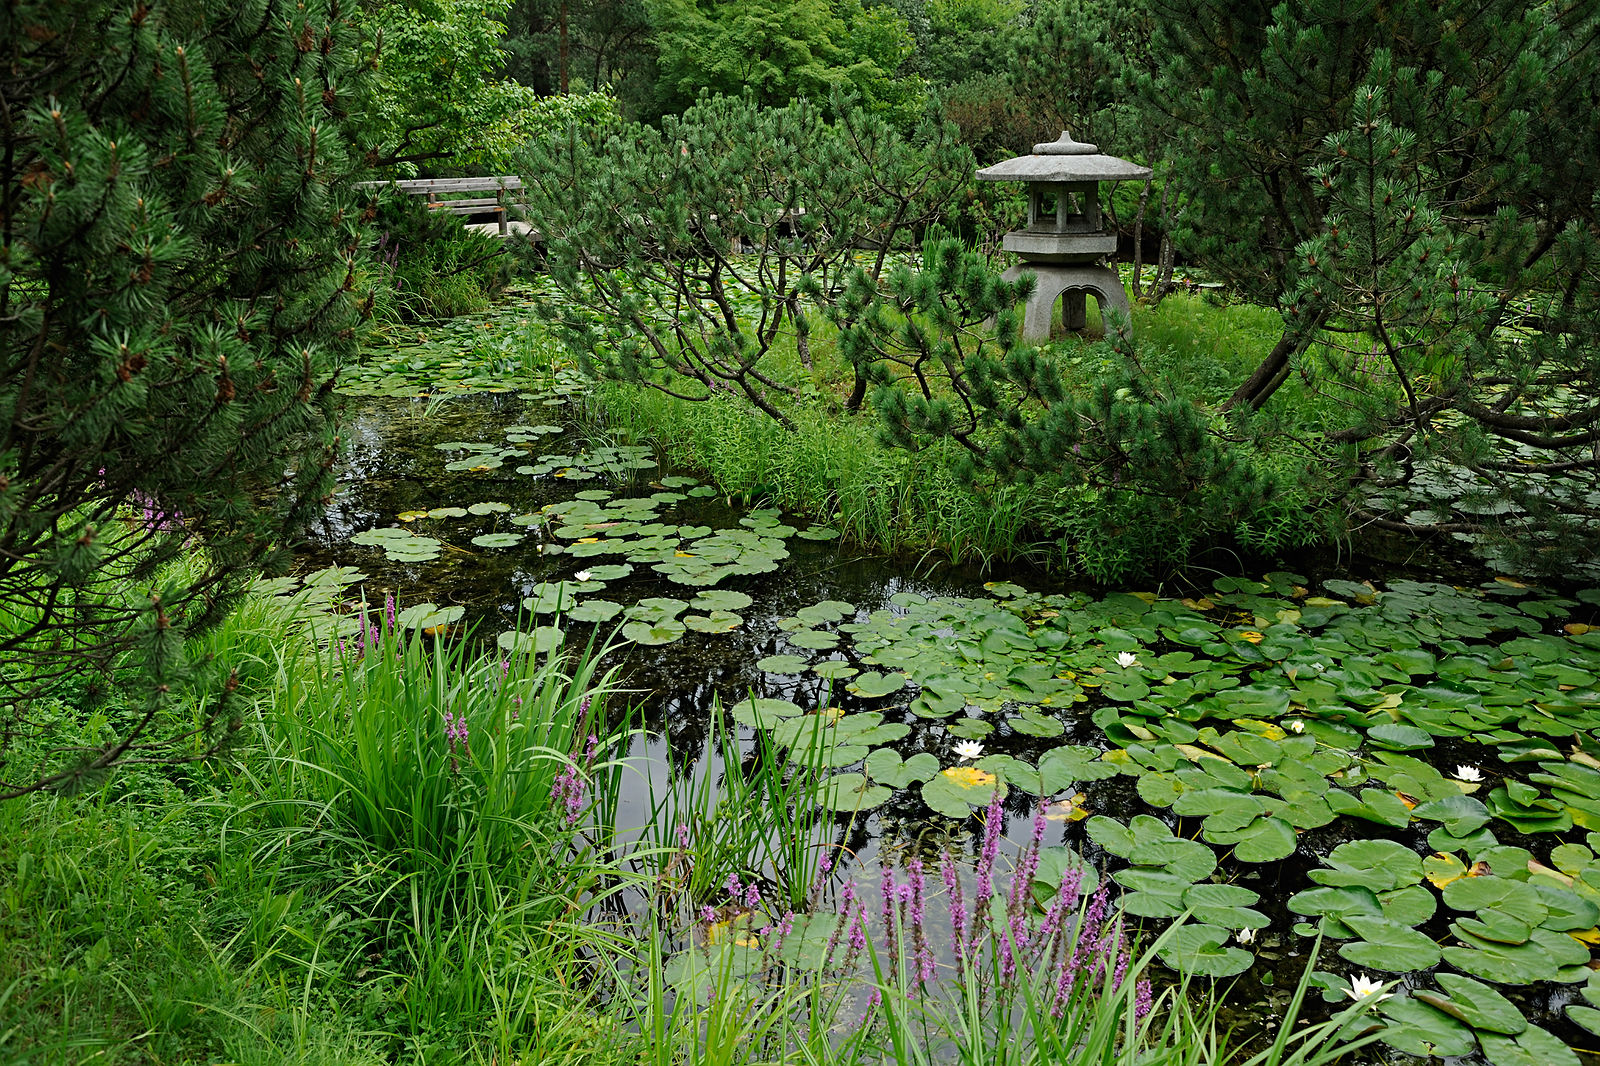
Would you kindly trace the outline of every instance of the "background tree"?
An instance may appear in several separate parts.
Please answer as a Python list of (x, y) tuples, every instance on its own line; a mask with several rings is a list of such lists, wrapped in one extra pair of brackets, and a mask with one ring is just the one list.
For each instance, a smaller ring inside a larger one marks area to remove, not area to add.
[(364, 80), (358, 108), (353, 109), (350, 135), (365, 152), (369, 167), (399, 167), (408, 174), (418, 169), (502, 172), (521, 139), (521, 113), (537, 105), (538, 91), (503, 76), (508, 57), (499, 44), (507, 29), (503, 20), (512, 0), (390, 0), (359, 9), (358, 19), (373, 77)]
[(802, 96), (823, 102), (840, 90), (854, 96), (868, 109), (884, 113), (907, 129), (922, 114), (922, 79), (901, 72), (912, 51), (912, 39), (904, 19), (889, 5), (865, 6), (858, 0), (645, 0), (655, 29), (662, 105), (668, 112), (683, 111), (705, 91), (733, 96), (748, 93), (760, 104), (780, 107)]
[(1600, 214), (1600, 117), (1591, 105), (1600, 77), (1600, 8), (1579, 3), (1405, 1), (1357, 19), (1336, 0), (1225, 5), (1149, 0), (1153, 70), (1127, 72), (1151, 129), (1167, 142), (1171, 171), (1185, 198), (1176, 236), (1184, 251), (1247, 298), (1280, 307), (1285, 321), (1281, 342), (1232, 396), (1232, 408), (1263, 409), (1294, 374), (1347, 415), (1326, 426), (1365, 485), (1355, 511), (1360, 520), (1405, 527), (1415, 511), (1423, 525), (1464, 534), (1492, 531), (1526, 564), (1559, 568), (1573, 552), (1594, 558), (1600, 465)]
[(610, 136), (588, 135), (578, 126), (537, 143), (523, 171), (531, 209), (546, 237), (545, 267), (570, 300), (547, 307), (571, 347), (598, 372), (698, 401), (729, 392), (781, 422), (788, 422), (778, 399), (791, 390), (763, 369), (762, 359), (782, 337), (793, 336), (802, 360), (808, 359), (800, 293), (806, 279), (828, 292), (864, 243), (887, 251), (902, 233), (924, 226), (971, 174), (971, 156), (953, 141), (954, 130), (929, 118), (911, 138), (903, 138), (882, 118), (836, 99), (837, 121), (827, 122), (818, 107), (804, 100), (781, 108), (762, 108), (750, 97), (706, 99), (657, 128), (629, 124)]
[[(124, 760), (203, 754), (237, 723), (227, 700), (211, 705), (172, 736), (157, 733), (189, 670), (184, 638), (218, 621), (251, 578), (287, 563), (287, 545), (328, 493), (335, 445), (331, 382), (357, 341), (366, 237), (347, 182), (352, 168), (340, 127), (359, 85), (351, 15), (340, 0), (83, 0), (19, 0), (0, 8), (0, 115), (6, 148), (0, 155), (0, 702), (0, 794), (75, 780)], [(43, 769), (12, 757), (41, 741), (38, 699), (46, 693), (65, 700), (75, 715), (107, 714), (103, 744)], [(114, 703), (104, 700), (113, 668), (123, 669)]]

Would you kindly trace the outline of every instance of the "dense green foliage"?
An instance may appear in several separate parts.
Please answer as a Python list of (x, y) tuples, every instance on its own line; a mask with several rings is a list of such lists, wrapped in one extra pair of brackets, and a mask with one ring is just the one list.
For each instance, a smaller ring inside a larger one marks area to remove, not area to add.
[[(1520, 565), (1560, 569), (1563, 560), (1594, 557), (1600, 379), (1600, 284), (1600, 120), (1588, 104), (1600, 73), (1600, 14), (1590, 4), (1408, 3), (1386, 8), (1381, 18), (1350, 19), (1338, 3), (1211, 5), (1153, 0), (1147, 7), (1153, 68), (1128, 63), (1122, 71), (1186, 201), (1175, 237), (1185, 252), (1249, 298), (1281, 308), (1282, 341), (1233, 395), (1233, 407), (1263, 407), (1293, 374), (1348, 411), (1324, 426), (1324, 438), (1346, 449), (1328, 453), (1369, 486), (1354, 504), (1361, 519), (1400, 526), (1412, 520), (1456, 533), (1495, 529)], [(1412, 515), (1418, 495), (1429, 500), (1426, 514)], [(1462, 34), (1467, 21), (1494, 31)]]
[(776, 400), (795, 391), (769, 374), (762, 359), (782, 335), (793, 334), (803, 348), (807, 328), (799, 298), (803, 280), (828, 289), (864, 243), (887, 251), (903, 233), (925, 223), (967, 178), (971, 156), (950, 140), (954, 130), (930, 117), (909, 140), (869, 112), (840, 104), (833, 122), (806, 100), (780, 108), (765, 108), (749, 97), (714, 97), (655, 128), (632, 124), (610, 135), (583, 135), (576, 129), (536, 142), (523, 170), (530, 211), (539, 219), (545, 239), (541, 261), (569, 300), (546, 308), (575, 352), (601, 373), (702, 401), (726, 390), (783, 423), (788, 420)]
[[(0, 165), (0, 653), (6, 663), (7, 737), (28, 729), (28, 689), (44, 677), (102, 685), (119, 653), (140, 646), (150, 708), (72, 763), (102, 766), (132, 752), (161, 701), (186, 672), (181, 633), (216, 622), (237, 590), (263, 567), (284, 566), (286, 542), (321, 505), (333, 459), (331, 379), (355, 344), (362, 294), (354, 287), (365, 252), (363, 221), (345, 184), (351, 172), (342, 129), (355, 85), (353, 37), (342, 4), (259, 1), (244, 9), (192, 3), (10, 4), (0, 14), (0, 40), (5, 41), (6, 150)], [(176, 582), (154, 581), (162, 566), (182, 552), (201, 553), (206, 565)], [(34, 766), (13, 766), (0, 792), (32, 784)], [(229, 711), (214, 707), (194, 745), (229, 724)]]

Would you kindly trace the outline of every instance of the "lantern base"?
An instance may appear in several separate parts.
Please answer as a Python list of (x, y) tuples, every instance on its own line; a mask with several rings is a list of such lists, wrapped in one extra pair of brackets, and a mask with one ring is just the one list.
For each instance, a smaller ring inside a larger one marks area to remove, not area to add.
[(1131, 316), (1131, 310), (1118, 273), (1109, 267), (1086, 264), (1061, 264), (1024, 262), (1007, 270), (1001, 280), (1014, 281), (1024, 274), (1034, 274), (1037, 280), (1034, 292), (1026, 304), (1021, 339), (1028, 343), (1042, 344), (1050, 340), (1053, 310), (1057, 300), (1063, 298), (1062, 326), (1065, 331), (1080, 331), (1086, 326), (1086, 296), (1093, 293), (1107, 332), (1116, 328), (1108, 311), (1116, 309), (1125, 323)]

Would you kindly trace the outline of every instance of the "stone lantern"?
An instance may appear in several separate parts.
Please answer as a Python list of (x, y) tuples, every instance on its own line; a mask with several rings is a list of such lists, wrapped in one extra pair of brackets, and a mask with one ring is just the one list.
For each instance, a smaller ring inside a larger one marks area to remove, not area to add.
[(1050, 338), (1052, 310), (1058, 298), (1063, 298), (1063, 328), (1081, 330), (1086, 322), (1086, 295), (1092, 293), (1107, 324), (1106, 311), (1114, 307), (1126, 316), (1131, 312), (1118, 274), (1098, 261), (1116, 250), (1116, 236), (1105, 229), (1098, 199), (1099, 181), (1147, 180), (1152, 170), (1116, 157), (1100, 154), (1096, 145), (1077, 142), (1064, 130), (1057, 141), (1033, 145), (1033, 154), (1017, 157), (976, 172), (981, 181), (1025, 181), (1030, 192), (1027, 227), (1005, 234), (1002, 247), (1017, 253), (1023, 261), (1002, 275), (1009, 282), (1028, 272), (1037, 276), (1037, 285), (1025, 308), (1022, 340), (1041, 344)]

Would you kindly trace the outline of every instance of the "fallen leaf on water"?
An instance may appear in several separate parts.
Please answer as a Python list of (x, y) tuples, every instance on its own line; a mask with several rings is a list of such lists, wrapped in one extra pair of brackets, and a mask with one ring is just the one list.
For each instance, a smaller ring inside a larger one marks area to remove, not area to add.
[(960, 766), (945, 769), (940, 772), (963, 789), (991, 788), (998, 781), (994, 774), (969, 766)]
[(1057, 821), (1064, 820), (1074, 822), (1080, 821), (1089, 816), (1090, 810), (1085, 806), (1086, 796), (1082, 791), (1049, 805), (1046, 816), (1048, 820)]

